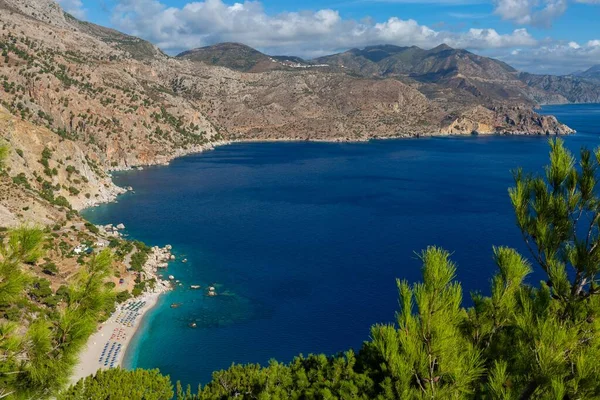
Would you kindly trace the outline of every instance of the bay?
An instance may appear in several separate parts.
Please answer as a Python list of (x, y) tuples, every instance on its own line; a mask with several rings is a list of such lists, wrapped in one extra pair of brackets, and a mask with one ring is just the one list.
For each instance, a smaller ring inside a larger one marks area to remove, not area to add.
[[(541, 172), (548, 159), (548, 136), (479, 136), (390, 140), (361, 143), (239, 143), (176, 159), (168, 167), (155, 167), (115, 174), (116, 184), (133, 187), (136, 193), (123, 195), (118, 202), (86, 210), (83, 215), (95, 223), (125, 223), (128, 235), (152, 245), (173, 245), (178, 259), (167, 270), (184, 284), (161, 298), (159, 304), (147, 317), (126, 356), (126, 367), (160, 368), (163, 373), (192, 386), (209, 381), (213, 371), (229, 367), (233, 363), (266, 363), (272, 358), (289, 362), (296, 354), (321, 353), (331, 354), (351, 348), (359, 349), (373, 323), (392, 322), (398, 306), (395, 278), (416, 282), (420, 279), (420, 263), (416, 254), (431, 244), (450, 250), (458, 267), (457, 279), (463, 284), (465, 305), (469, 305), (471, 291), (487, 292), (495, 269), (491, 257), (494, 244), (515, 247), (527, 255), (517, 228), (506, 189), (513, 184), (511, 170), (519, 167), (532, 172)], [(582, 146), (595, 147), (600, 144), (600, 105), (544, 106), (542, 113), (552, 114), (579, 132), (563, 139), (576, 154)], [(219, 296), (207, 297), (204, 289), (213, 284)], [(544, 277), (538, 271), (528, 278), (533, 284)], [(198, 284), (203, 290), (191, 290), (188, 286)], [(171, 303), (182, 303), (181, 308), (171, 309)], [(194, 330), (188, 326), (193, 321), (198, 325)]]

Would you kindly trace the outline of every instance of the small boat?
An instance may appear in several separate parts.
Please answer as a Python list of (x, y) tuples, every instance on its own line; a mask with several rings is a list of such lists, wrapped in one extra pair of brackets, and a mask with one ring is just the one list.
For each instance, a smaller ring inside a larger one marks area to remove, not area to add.
[(187, 325), (191, 328), (196, 328), (197, 326), (198, 325), (194, 322), (191, 323)]
[(190, 288), (193, 289), (199, 289), (202, 287), (199, 285), (191, 285)]
[(181, 303), (172, 303), (170, 307), (173, 308), (179, 308), (181, 305)]

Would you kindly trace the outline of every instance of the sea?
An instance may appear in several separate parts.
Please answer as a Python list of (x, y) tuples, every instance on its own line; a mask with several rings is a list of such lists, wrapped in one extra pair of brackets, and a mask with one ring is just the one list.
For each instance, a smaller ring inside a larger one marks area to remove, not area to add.
[[(471, 305), (471, 293), (490, 293), (490, 280), (496, 271), (492, 258), (493, 246), (511, 246), (529, 256), (518, 230), (507, 190), (514, 184), (512, 171), (519, 167), (530, 173), (542, 173), (549, 153), (548, 136), (502, 136), (498, 135), (379, 140), (362, 143), (276, 142), (232, 144), (174, 160), (170, 165), (114, 174), (116, 184), (133, 187), (134, 193), (124, 194), (116, 202), (85, 210), (83, 215), (96, 224), (125, 223), (127, 236), (156, 246), (172, 245), (177, 257), (164, 274), (173, 276), (182, 284), (160, 298), (158, 305), (147, 315), (126, 354), (126, 368), (156, 368), (187, 385), (207, 384), (214, 370), (226, 369), (234, 363), (268, 363), (271, 358), (288, 363), (295, 355), (315, 353), (335, 354), (350, 349), (359, 350), (374, 323), (393, 323), (398, 306), (396, 279), (418, 282), (421, 278), (419, 252), (433, 245), (449, 250), (457, 267), (456, 279), (462, 283), (464, 305)], [(578, 133), (564, 138), (567, 147), (577, 154), (582, 147), (594, 148), (600, 145), (600, 105), (543, 106), (541, 113), (554, 115)], [(536, 285), (544, 276), (537, 267), (528, 282)], [(208, 296), (207, 289), (214, 286), (217, 296)], [(189, 285), (201, 285), (197, 291)]]

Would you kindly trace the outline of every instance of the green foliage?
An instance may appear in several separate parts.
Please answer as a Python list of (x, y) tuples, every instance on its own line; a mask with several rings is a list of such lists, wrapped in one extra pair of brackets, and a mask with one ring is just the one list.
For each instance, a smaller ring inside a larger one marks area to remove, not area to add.
[(45, 234), (41, 229), (37, 228), (20, 227), (9, 232), (8, 239), (8, 244), (2, 254), (5, 258), (14, 262), (23, 262), (29, 264), (34, 264), (43, 254), (43, 243), (45, 238)]
[(9, 151), (9, 147), (6, 145), (0, 143), (0, 170), (1, 172), (4, 167), (4, 164), (6, 160), (8, 157)]
[(55, 275), (59, 272), (58, 268), (56, 264), (52, 262), (47, 262), (42, 266), (42, 270), (45, 274), (50, 275)]
[(101, 370), (94, 375), (81, 380), (62, 394), (58, 396), (58, 400), (81, 400), (100, 399), (123, 400), (169, 400), (173, 398), (174, 394), (172, 385), (168, 376), (163, 376), (156, 370), (147, 370), (139, 369), (132, 371), (128, 371), (117, 369)]
[(119, 303), (122, 303), (131, 298), (131, 294), (126, 290), (125, 290), (117, 293), (116, 297), (116, 301)]
[(30, 189), (31, 189), (31, 185), (30, 185), (26, 176), (24, 173), (19, 173), (18, 175), (12, 178), (13, 183), (24, 186), (25, 188)]
[[(583, 148), (578, 169), (574, 158), (564, 146), (561, 139), (551, 141), (550, 164), (545, 169), (545, 177), (524, 175), (521, 169), (515, 172), (515, 187), (509, 190), (511, 200), (516, 213), (518, 225), (534, 259), (548, 275), (552, 296), (560, 301), (570, 314), (577, 311), (572, 308), (599, 290), (596, 284), (596, 278), (600, 269), (600, 237), (598, 228), (600, 227), (600, 198), (597, 194), (598, 170), (600, 159), (600, 149), (593, 152)], [(575, 274), (570, 278), (570, 270)]]
[(144, 281), (140, 281), (135, 284), (134, 287), (132, 291), (132, 295), (135, 297), (139, 296), (140, 295), (145, 291), (146, 287), (146, 282)]
[[(474, 390), (474, 384), (483, 372), (483, 362), (478, 351), (466, 336), (461, 335), (461, 328), (466, 316), (465, 310), (461, 308), (462, 290), (459, 284), (454, 281), (456, 267), (449, 259), (449, 253), (439, 248), (430, 247), (420, 255), (423, 262), (423, 283), (416, 284), (411, 287), (407, 281), (397, 281), (401, 309), (397, 317), (398, 328), (391, 325), (376, 325), (371, 330), (372, 343), (368, 346), (373, 346), (382, 357), (391, 378), (389, 390), (401, 398), (409, 398), (419, 392), (429, 398), (437, 396), (441, 398), (472, 394)], [(417, 314), (413, 314), (413, 306), (416, 306)]]
[(142, 271), (143, 267), (148, 259), (148, 254), (144, 252), (138, 251), (131, 256), (131, 264), (130, 268), (134, 271)]
[(288, 366), (272, 360), (267, 367), (263, 368), (256, 364), (244, 365), (235, 365), (226, 371), (221, 371), (213, 373), (213, 381), (209, 384), (196, 396), (182, 394), (177, 398), (222, 399), (227, 399), (239, 397), (248, 399), (253, 398), (284, 399), (369, 399), (373, 398), (374, 389), (373, 382), (369, 377), (359, 371), (357, 367), (357, 360), (353, 351), (334, 357), (327, 357), (323, 355), (311, 355), (306, 358), (302, 356), (296, 357)]
[(94, 224), (87, 222), (86, 221), (85, 226), (90, 232), (97, 234), (99, 233), (99, 228), (94, 225)]
[[(5, 316), (16, 316), (22, 326), (9, 322), (0, 322), (0, 397), (12, 399), (31, 398), (50, 398), (64, 386), (77, 360), (77, 355), (97, 325), (114, 306), (115, 298), (111, 288), (104, 285), (105, 279), (112, 274), (112, 257), (109, 249), (94, 256), (74, 278), (69, 286), (63, 286), (54, 294), (47, 279), (32, 279), (22, 272), (21, 264), (34, 262), (42, 256), (43, 233), (40, 229), (20, 228), (8, 232), (6, 243), (0, 250), (0, 308)], [(36, 310), (34, 315), (27, 314), (29, 309)], [(47, 262), (43, 268), (52, 268)], [(22, 329), (28, 325), (25, 333)]]

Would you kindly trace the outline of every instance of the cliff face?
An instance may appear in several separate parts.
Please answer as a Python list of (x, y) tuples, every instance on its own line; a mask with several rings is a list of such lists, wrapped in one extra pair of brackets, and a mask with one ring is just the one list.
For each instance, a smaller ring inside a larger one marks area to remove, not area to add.
[[(8, 174), (21, 188), (40, 196), (50, 202), (60, 202), (59, 198), (64, 197), (71, 206), (77, 210), (102, 202), (113, 200), (123, 190), (116, 187), (100, 165), (95, 162), (77, 142), (63, 139), (58, 135), (43, 127), (37, 126), (12, 115), (4, 108), (0, 106), (0, 131), (3, 139), (9, 146), (10, 152), (7, 162), (10, 169)], [(38, 218), (25, 218), (29, 220), (38, 220)], [(17, 202), (18, 207), (23, 207)]]
[(600, 102), (600, 81), (595, 81), (589, 78), (569, 75), (570, 76), (535, 75), (526, 73), (521, 73), (520, 78), (534, 90), (535, 96), (534, 97), (536, 101), (542, 104), (582, 103), (596, 103)]
[(554, 116), (541, 116), (524, 107), (499, 107), (492, 109), (477, 106), (454, 119), (450, 119), (449, 123), (441, 129), (443, 133), (452, 134), (492, 134), (496, 133), (509, 134), (565, 135), (575, 133), (572, 129), (558, 122)]

